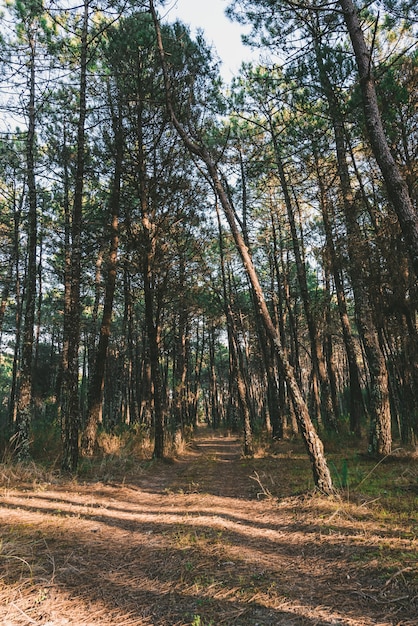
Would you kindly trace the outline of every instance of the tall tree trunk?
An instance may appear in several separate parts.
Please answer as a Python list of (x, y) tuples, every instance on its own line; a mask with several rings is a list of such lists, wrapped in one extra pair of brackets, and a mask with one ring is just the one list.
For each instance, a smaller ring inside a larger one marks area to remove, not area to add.
[[(282, 426), (283, 424), (278, 386), (277, 385), (277, 374), (276, 359), (269, 340), (266, 336), (263, 323), (259, 313), (258, 307), (254, 299), (253, 291), (249, 290), (252, 301), (258, 340), (264, 371), (267, 381), (267, 398), (268, 414), (266, 422), (267, 429), (271, 431), (271, 424), (273, 424), (273, 435), (277, 437), (281, 433), (280, 437), (283, 432)], [(240, 168), (242, 192), (242, 219), (240, 223), (242, 233), (245, 244), (250, 251), (250, 241), (248, 231), (248, 210), (247, 201), (248, 197), (247, 186), (247, 175), (241, 145), (237, 146)], [(254, 409), (251, 412), (251, 405), (250, 383), (246, 382), (247, 398), (246, 406), (241, 409), (244, 413), (249, 412), (248, 427), (246, 437), (250, 442), (251, 419), (250, 418), (252, 412), (254, 416)], [(244, 371), (241, 351), (237, 343), (238, 354), (240, 355), (239, 366), (242, 371), (243, 380), (249, 380), (244, 375)], [(230, 193), (229, 196), (229, 201), (233, 209), (234, 209)], [(248, 449), (252, 448), (252, 441), (248, 445)], [(244, 425), (248, 422), (244, 418)], [(234, 210), (235, 215), (238, 219), (236, 211)]]
[(34, 340), (35, 344), (34, 357), (34, 379), (36, 385), (36, 373), (39, 363), (39, 348), (41, 332), (42, 318), (43, 285), (43, 240), (42, 229), (39, 235), (39, 261), (37, 265), (37, 279), (38, 289), (36, 305), (36, 327)]
[(187, 404), (186, 395), (187, 367), (187, 358), (189, 338), (188, 335), (188, 312), (183, 298), (186, 288), (186, 269), (184, 256), (180, 253), (179, 264), (179, 277), (180, 309), (177, 317), (178, 321), (176, 332), (175, 349), (175, 355), (173, 367), (173, 415), (174, 421), (175, 441), (180, 444), (183, 439), (184, 435), (184, 430), (187, 420), (187, 413), (186, 408)]
[(373, 50), (368, 48), (363, 33), (357, 9), (352, 0), (339, 0), (353, 48), (359, 73), (360, 84), (366, 125), (372, 150), (385, 181), (389, 197), (397, 214), (408, 253), (416, 276), (418, 277), (418, 217), (409, 193), (407, 185), (401, 174), (400, 170), (391, 153), (384, 130), (378, 104), (373, 73)]
[(10, 290), (12, 282), (14, 266), (14, 260), (15, 259), (11, 258), (9, 268), (3, 284), (3, 286), (0, 298), (0, 346), (2, 341), (4, 317), (9, 299)]
[(84, 0), (83, 7), (83, 16), (81, 36), (79, 101), (79, 113), (77, 133), (77, 148), (75, 182), (75, 189), (72, 212), (71, 235), (71, 283), (69, 291), (69, 307), (65, 316), (66, 327), (65, 332), (67, 344), (65, 350), (63, 378), (63, 421), (64, 433), (62, 466), (63, 470), (73, 472), (77, 468), (79, 452), (80, 409), (78, 384), (79, 380), (79, 355), (80, 331), (81, 249), (82, 216), (85, 163), (85, 136), (87, 77), (88, 51), (88, 29), (90, 0)]
[(17, 392), (19, 385), (19, 363), (22, 328), (22, 309), (21, 284), (19, 272), (20, 258), (20, 252), (19, 237), (21, 213), (24, 200), (23, 192), (18, 206), (14, 194), (14, 233), (13, 246), (14, 266), (16, 279), (15, 284), (15, 341), (12, 371), (12, 379), (9, 399), (9, 424), (11, 429), (15, 428), (17, 408)]
[(331, 285), (330, 272), (331, 274), (329, 260), (325, 260), (325, 284), (326, 304), (325, 319), (324, 342), (324, 353), (327, 365), (327, 369), (329, 377), (329, 381), (334, 413), (337, 419), (339, 418), (338, 395), (337, 370), (332, 330), (333, 326), (332, 313), (332, 302)]
[(368, 257), (367, 246), (357, 220), (359, 212), (358, 200), (353, 193), (347, 161), (347, 155), (344, 124), (339, 108), (339, 103), (323, 63), (318, 40), (316, 40), (315, 52), (322, 86), (328, 105), (328, 112), (333, 125), (339, 176), (347, 234), (347, 243), (350, 266), (349, 268), (354, 297), (356, 320), (364, 347), (370, 376), (370, 397), (371, 423), (369, 449), (371, 453), (383, 456), (390, 453), (392, 444), (388, 373), (384, 357), (380, 346), (378, 333), (367, 287), (367, 270), (366, 265)]
[(314, 148), (315, 165), (320, 194), (320, 203), (324, 226), (327, 250), (329, 255), (329, 260), (336, 290), (337, 300), (344, 344), (347, 357), (349, 376), (349, 385), (350, 391), (349, 395), (350, 409), (350, 431), (354, 433), (358, 438), (361, 434), (361, 421), (364, 415), (365, 410), (361, 387), (359, 370), (357, 364), (357, 356), (349, 317), (348, 313), (343, 283), (340, 270), (341, 265), (335, 247), (332, 225), (333, 221), (332, 208), (319, 167), (319, 158)]
[(189, 136), (177, 118), (173, 107), (170, 83), (166, 65), (165, 54), (158, 21), (154, 6), (153, 0), (150, 0), (150, 7), (156, 31), (158, 45), (164, 76), (167, 106), (172, 122), (188, 150), (203, 161), (221, 204), (253, 291), (267, 334), (275, 347), (280, 368), (286, 380), (294, 407), (299, 426), (312, 466), (314, 482), (318, 489), (327, 494), (334, 493), (331, 475), (325, 459), (323, 445), (312, 422), (305, 402), (295, 378), (294, 373), (283, 351), (278, 333), (271, 319), (253, 263), (241, 234), (237, 226), (234, 213), (223, 185), (219, 177), (216, 165), (205, 146), (196, 144)]
[(302, 257), (293, 208), (283, 163), (272, 119), (268, 119), (274, 150), (275, 158), (281, 186), (285, 201), (291, 233), (299, 286), (308, 327), (310, 341), (312, 365), (312, 377), (314, 396), (314, 406), (316, 410), (316, 416), (318, 423), (322, 423), (320, 409), (321, 405), (324, 420), (328, 427), (336, 430), (337, 426), (332, 401), (326, 368), (319, 338), (318, 328), (312, 310), (311, 302), (307, 283), (306, 268)]
[(210, 322), (208, 335), (209, 355), (209, 407), (211, 419), (210, 422), (213, 429), (219, 428), (221, 420), (220, 411), (217, 380), (215, 362), (215, 331), (213, 323)]
[[(272, 264), (271, 277), (272, 282), (273, 316), (275, 325), (278, 330), (284, 352), (288, 359), (288, 353), (285, 327), (286, 327), (285, 313), (284, 292), (285, 287), (283, 277), (279, 265), (279, 257), (281, 258), (282, 252), (279, 248), (272, 200), (270, 197), (270, 215), (272, 231), (272, 239), (273, 245), (271, 266)], [(272, 429), (272, 436), (278, 438), (282, 438), (284, 434), (284, 427), (286, 422), (288, 422), (286, 395), (285, 385), (282, 378), (277, 371), (277, 361), (274, 348), (270, 343), (270, 349), (271, 357), (270, 362), (271, 372), (268, 373), (268, 398), (270, 398), (270, 384), (273, 384), (276, 388), (273, 393), (278, 399), (277, 405), (270, 414)], [(268, 407), (275, 399), (271, 398)], [(276, 281), (276, 287), (274, 287), (274, 281)]]
[(99, 340), (97, 348), (92, 376), (89, 384), (87, 417), (82, 439), (82, 452), (87, 455), (92, 455), (96, 441), (97, 431), (103, 400), (103, 392), (107, 354), (110, 335), (114, 295), (116, 286), (117, 258), (119, 239), (119, 213), (123, 155), (123, 135), (121, 114), (119, 110), (117, 114), (113, 113), (113, 127), (115, 147), (115, 167), (110, 204), (110, 244), (107, 265), (107, 275), (102, 319)]
[(220, 213), (217, 201), (216, 208), (218, 227), (222, 282), (223, 290), (223, 304), (227, 322), (228, 336), (228, 341), (230, 352), (230, 379), (230, 390), (235, 386), (238, 394), (238, 401), (241, 414), (244, 433), (244, 456), (253, 456), (254, 452), (253, 445), (253, 439), (251, 421), (251, 414), (248, 401), (248, 394), (244, 374), (244, 367), (241, 349), (237, 337), (237, 330), (232, 310), (230, 304), (230, 294), (228, 294), (225, 265), (222, 226)]
[[(262, 320), (259, 314), (258, 308), (254, 299), (252, 290), (250, 290), (253, 306), (259, 346), (261, 354), (264, 371), (267, 381), (267, 399), (268, 413), (266, 421), (266, 427), (268, 431), (272, 430), (271, 423), (274, 424), (275, 435), (281, 431), (282, 422), (280, 412), (280, 401), (277, 384), (274, 350), (272, 350), (270, 342), (266, 336)], [(241, 146), (242, 145), (238, 145), (238, 152), (242, 186), (242, 231), (245, 244), (250, 251), (250, 240), (248, 230), (248, 203), (247, 174)], [(250, 457), (253, 453), (252, 430), (251, 425), (250, 384), (248, 376), (243, 378), (244, 383), (247, 379), (247, 384), (245, 385), (247, 398), (246, 406), (242, 407), (244, 418), (244, 453)], [(239, 345), (237, 344), (239, 359), (238, 365), (244, 377), (244, 370), (242, 356)], [(255, 415), (254, 408), (251, 412)], [(240, 381), (237, 379), (238, 387)], [(231, 197), (229, 202), (232, 204)]]
[(164, 409), (162, 383), (160, 364), (159, 336), (157, 324), (154, 318), (155, 313), (154, 308), (154, 290), (152, 272), (153, 245), (152, 236), (148, 231), (148, 225), (143, 225), (146, 232), (148, 251), (145, 255), (143, 266), (144, 286), (145, 314), (151, 373), (153, 391), (154, 427), (154, 443), (153, 458), (163, 458), (164, 454), (164, 441), (165, 437), (164, 422)]
[(32, 412), (33, 358), (35, 313), (36, 301), (36, 283), (37, 271), (36, 262), (37, 240), (37, 198), (35, 174), (35, 127), (36, 121), (35, 98), (35, 59), (36, 51), (35, 30), (30, 27), (29, 38), (30, 53), (29, 64), (29, 93), (28, 116), (28, 128), (26, 144), (26, 174), (28, 194), (28, 241), (26, 279), (24, 294), (25, 298), (24, 309), (24, 316), (22, 340), (23, 340), (20, 367), (20, 382), (17, 399), (16, 430), (17, 437), (16, 444), (17, 457), (21, 460), (27, 459), (29, 455), (29, 441)]
[(64, 291), (64, 317), (61, 360), (56, 384), (57, 412), (60, 420), (62, 433), (64, 432), (63, 417), (64, 395), (64, 373), (68, 367), (68, 318), (70, 314), (71, 269), (71, 218), (70, 195), (70, 149), (68, 145), (67, 134), (67, 122), (64, 116), (63, 127), (63, 142), (61, 156), (63, 164), (63, 202), (64, 224), (64, 247), (63, 251), (64, 261), (63, 275)]
[(152, 385), (154, 435), (154, 443), (153, 458), (163, 458), (165, 434), (164, 423), (165, 418), (164, 413), (163, 388), (160, 364), (160, 354), (158, 322), (155, 318), (155, 292), (153, 270), (156, 248), (156, 228), (149, 210), (148, 183), (146, 167), (146, 157), (143, 136), (143, 113), (142, 104), (138, 108), (137, 121), (138, 153), (139, 191), (143, 239), (144, 243), (143, 262), (144, 295), (145, 307), (145, 322), (147, 334)]
[(347, 240), (350, 265), (350, 276), (354, 294), (354, 299), (356, 320), (364, 348), (370, 375), (370, 409), (371, 417), (370, 440), (369, 448), (371, 453), (383, 456), (390, 453), (392, 441), (391, 432), (391, 415), (389, 397), (389, 383), (386, 363), (381, 348), (367, 286), (366, 269), (365, 265), (368, 257), (363, 235), (357, 221), (358, 211), (357, 204), (353, 196), (349, 180), (348, 170), (343, 151), (342, 136), (338, 133), (337, 146), (341, 185), (347, 231)]
[(194, 379), (188, 394), (191, 396), (191, 401), (189, 404), (189, 424), (196, 428), (198, 421), (198, 407), (201, 388), (201, 376), (206, 345), (205, 342), (205, 334), (202, 322), (202, 334), (201, 341), (199, 344), (200, 337), (199, 328), (200, 326), (198, 322), (196, 329), (196, 350), (194, 368)]
[[(129, 270), (130, 260), (129, 253), (124, 259), (123, 278), (124, 304), (123, 331), (123, 337), (121, 375), (123, 391), (122, 394), (122, 419), (125, 424), (134, 424), (139, 422), (148, 424), (149, 420), (143, 414), (149, 412), (144, 410), (144, 406), (149, 407), (150, 403), (149, 399), (151, 394), (150, 389), (151, 382), (146, 387), (146, 392), (143, 391), (143, 377), (138, 373), (142, 368), (145, 369), (146, 357), (138, 358), (135, 352), (134, 329), (135, 325), (133, 299)], [(125, 223), (130, 221), (129, 215), (125, 215)], [(145, 340), (142, 343), (145, 356)], [(141, 409), (140, 406), (139, 395), (141, 398)], [(128, 239), (129, 237), (129, 227), (128, 229)]]

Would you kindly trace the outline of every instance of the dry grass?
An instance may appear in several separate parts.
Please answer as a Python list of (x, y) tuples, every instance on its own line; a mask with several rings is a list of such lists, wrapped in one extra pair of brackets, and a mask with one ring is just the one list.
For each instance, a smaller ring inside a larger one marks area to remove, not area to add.
[[(2, 473), (0, 576), (0, 622), (6, 626), (40, 625), (206, 626), (223, 624), (233, 626), (332, 626), (416, 626), (418, 610), (416, 498), (411, 490), (416, 478), (416, 464), (407, 457), (376, 467), (368, 460), (349, 458), (349, 475), (359, 483), (371, 470), (371, 475), (361, 486), (361, 491), (346, 490), (339, 498), (325, 498), (310, 490), (310, 468), (299, 442), (281, 443), (269, 455), (249, 460), (241, 457), (239, 444), (231, 437), (210, 437), (205, 432), (177, 461), (148, 463), (134, 462), (131, 468), (121, 465), (124, 454), (113, 447), (104, 476), (113, 475), (113, 481), (83, 482), (83, 475), (70, 482), (53, 475), (30, 476), (31, 467), (14, 469), (13, 476)], [(386, 473), (388, 483), (399, 477), (393, 491), (379, 498), (371, 490), (371, 478), (385, 485)], [(395, 512), (389, 505), (397, 489), (405, 496)], [(338, 469), (341, 458), (337, 454), (332, 460)]]

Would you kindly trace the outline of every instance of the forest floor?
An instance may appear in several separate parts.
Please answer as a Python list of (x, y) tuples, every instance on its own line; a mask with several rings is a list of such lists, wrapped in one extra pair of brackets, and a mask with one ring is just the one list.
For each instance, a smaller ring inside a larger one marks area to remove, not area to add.
[[(203, 427), (179, 459), (145, 463), (127, 476), (106, 476), (100, 481), (57, 478), (48, 482), (16, 480), (0, 473), (0, 623), (4, 626), (38, 625), (165, 626), (274, 626), (278, 625), (301, 626), (418, 626), (418, 521), (414, 497), (409, 512), (388, 513), (373, 497), (345, 493), (343, 498), (326, 498), (314, 493), (311, 487), (298, 495), (295, 486), (301, 475), (309, 475), (309, 466), (299, 442), (283, 442), (278, 452), (253, 459), (242, 458), (240, 442), (234, 436), (216, 434)], [(395, 475), (408, 470), (408, 465), (395, 469)]]

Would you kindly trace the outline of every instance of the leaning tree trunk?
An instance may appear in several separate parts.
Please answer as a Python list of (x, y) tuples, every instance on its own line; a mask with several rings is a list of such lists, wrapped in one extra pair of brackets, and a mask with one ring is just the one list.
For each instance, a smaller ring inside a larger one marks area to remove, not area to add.
[(339, 0), (353, 48), (359, 73), (365, 120), (371, 147), (386, 184), (388, 194), (397, 215), (410, 259), (416, 276), (418, 277), (418, 217), (409, 194), (407, 185), (401, 174), (400, 170), (392, 155), (386, 138), (378, 105), (372, 67), (372, 56), (373, 50), (368, 48), (363, 33), (357, 10), (352, 0)]
[[(313, 387), (314, 393), (314, 404), (316, 408), (318, 424), (322, 422), (320, 409), (321, 405), (325, 422), (330, 429), (337, 430), (337, 425), (332, 400), (328, 377), (319, 338), (318, 328), (313, 314), (307, 282), (306, 269), (302, 257), (296, 226), (294, 212), (276, 134), (271, 118), (268, 118), (269, 126), (274, 148), (275, 159), (288, 216), (296, 265), (299, 286), (307, 323), (311, 349)], [(318, 380), (321, 393), (319, 397)]]
[[(276, 360), (269, 341), (266, 337), (264, 327), (251, 291), (251, 295), (256, 325), (258, 340), (267, 381), (267, 397), (268, 415), (266, 421), (266, 426), (268, 431), (272, 431), (273, 426), (273, 436), (282, 436), (283, 432), (283, 419), (282, 419), (280, 398), (276, 375)], [(245, 244), (250, 251), (250, 240), (248, 230), (248, 204), (247, 175), (241, 147), (240, 145), (237, 147), (239, 160), (242, 186), (242, 232)], [(251, 421), (249, 418), (248, 423), (249, 428), (248, 433), (252, 439), (251, 426)], [(248, 401), (245, 411), (250, 409)], [(217, 204), (218, 220), (219, 225), (219, 210)], [(252, 440), (248, 447), (252, 449)], [(243, 424), (247, 424), (246, 419)]]
[(345, 130), (336, 95), (323, 63), (317, 40), (315, 50), (322, 87), (328, 104), (328, 112), (333, 125), (340, 186), (347, 232), (347, 240), (350, 277), (354, 295), (356, 321), (358, 326), (367, 360), (370, 377), (370, 398), (371, 420), (369, 452), (383, 456), (390, 453), (392, 444), (391, 427), (391, 416), (389, 396), (389, 383), (386, 363), (380, 346), (378, 333), (367, 287), (367, 274), (366, 265), (368, 257), (367, 245), (357, 219), (359, 211), (358, 202), (352, 189), (346, 154)]
[[(267, 371), (267, 396), (270, 418), (271, 433), (273, 438), (281, 439), (284, 434), (284, 426), (286, 419), (286, 402), (283, 381), (278, 375), (277, 362), (274, 348), (270, 341)], [(273, 303), (273, 319), (275, 326), (278, 330), (284, 352), (287, 355), (284, 326), (283, 301), (282, 286), (278, 263), (277, 240), (272, 208), (270, 202), (270, 215), (272, 230), (273, 251), (270, 255), (271, 290)]]
[(154, 5), (153, 0), (150, 0), (150, 7), (156, 31), (158, 45), (164, 77), (167, 106), (172, 122), (188, 150), (203, 161), (221, 204), (250, 283), (264, 324), (266, 332), (275, 347), (279, 365), (286, 380), (304, 443), (312, 465), (314, 481), (318, 489), (327, 494), (332, 494), (334, 490), (330, 472), (325, 458), (323, 445), (311, 420), (307, 407), (295, 378), (293, 370), (289, 364), (282, 348), (279, 335), (271, 319), (264, 297), (259, 280), (247, 247), (237, 226), (233, 209), (230, 204), (227, 194), (218, 174), (217, 167), (206, 147), (198, 144), (192, 140), (178, 120), (173, 107), (170, 82), (167, 70), (164, 49), (159, 24)]
[(305, 402), (291, 367), (282, 348), (279, 335), (272, 321), (268, 310), (257, 274), (247, 248), (236, 224), (234, 215), (224, 188), (219, 178), (216, 167), (205, 147), (201, 147), (201, 156), (205, 163), (221, 203), (238, 251), (243, 262), (267, 334), (275, 348), (280, 369), (285, 378), (295, 411), (298, 423), (312, 466), (315, 484), (322, 492), (329, 494), (333, 492), (332, 479), (325, 459), (323, 445), (312, 422)]
[[(267, 397), (268, 415), (266, 421), (267, 430), (271, 431), (273, 423), (275, 436), (278, 436), (278, 432), (282, 432), (282, 426), (283, 422), (281, 412), (279, 392), (275, 376), (276, 372), (274, 350), (272, 355), (270, 342), (266, 336), (263, 323), (258, 310), (254, 297), (253, 291), (251, 289), (250, 294), (252, 301), (259, 347), (260, 349), (265, 375), (267, 379)], [(240, 224), (245, 245), (250, 251), (250, 240), (248, 230), (248, 207), (247, 178), (245, 165), (240, 145), (238, 147), (238, 152), (241, 176), (242, 198), (242, 218)], [(244, 411), (244, 415), (250, 408), (250, 400), (249, 387), (247, 383), (246, 387), (248, 398)], [(231, 196), (229, 193), (229, 200), (234, 211), (235, 215), (237, 215), (232, 203)], [(247, 423), (251, 427), (251, 419)], [(247, 422), (244, 418), (244, 426)], [(248, 429), (248, 435), (251, 429)]]
[(353, 196), (349, 180), (348, 168), (345, 160), (341, 130), (337, 123), (336, 143), (338, 155), (340, 179), (343, 196), (343, 201), (347, 234), (348, 253), (350, 265), (350, 276), (354, 294), (354, 302), (356, 319), (367, 360), (370, 377), (370, 401), (371, 417), (370, 440), (370, 452), (383, 456), (390, 453), (392, 444), (391, 429), (391, 415), (389, 397), (389, 385), (388, 374), (385, 359), (381, 349), (373, 312), (367, 287), (366, 276), (366, 261), (367, 257), (366, 243), (356, 218), (358, 213), (357, 204)]

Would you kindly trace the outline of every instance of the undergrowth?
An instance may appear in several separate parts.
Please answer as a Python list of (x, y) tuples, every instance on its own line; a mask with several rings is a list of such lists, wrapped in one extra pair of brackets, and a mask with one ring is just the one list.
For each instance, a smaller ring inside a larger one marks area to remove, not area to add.
[[(393, 453), (378, 461), (359, 450), (359, 442), (349, 436), (339, 440), (333, 438), (325, 443), (327, 459), (336, 489), (344, 500), (371, 505), (382, 512), (382, 516), (416, 515), (416, 503), (418, 492), (418, 451), (395, 447)], [(256, 452), (253, 458), (243, 457), (237, 462), (253, 484), (256, 498), (280, 499), (314, 492), (314, 487), (310, 464), (300, 438), (273, 441), (259, 436), (256, 445)], [(81, 457), (78, 470), (72, 480), (129, 481), (145, 471), (159, 471), (152, 459), (153, 446), (150, 434), (145, 428), (125, 428), (111, 433), (103, 431), (99, 432), (95, 454), (91, 457)], [(60, 474), (61, 441), (57, 427), (48, 432), (40, 427), (34, 431), (31, 447), (32, 459), (25, 463), (13, 462), (13, 441), (3, 447), (0, 463), (0, 486), (6, 489), (23, 482), (38, 486), (67, 479)], [(165, 455), (168, 459), (183, 455), (189, 442), (175, 437), (166, 436)]]

